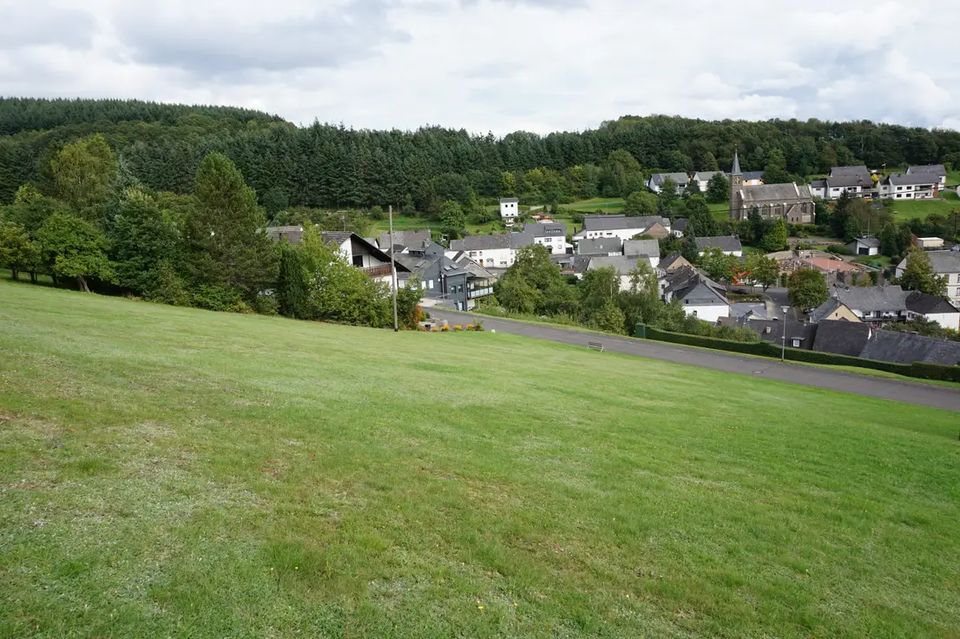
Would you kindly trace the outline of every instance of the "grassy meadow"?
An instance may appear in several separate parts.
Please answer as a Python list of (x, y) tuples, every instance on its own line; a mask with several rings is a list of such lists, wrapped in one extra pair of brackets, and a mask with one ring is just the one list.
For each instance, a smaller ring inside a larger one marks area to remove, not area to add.
[(245, 637), (637, 637), (939, 637), (960, 635), (960, 449), (957, 414), (492, 333), (404, 333), (176, 308), (0, 281), (0, 637), (134, 636)]

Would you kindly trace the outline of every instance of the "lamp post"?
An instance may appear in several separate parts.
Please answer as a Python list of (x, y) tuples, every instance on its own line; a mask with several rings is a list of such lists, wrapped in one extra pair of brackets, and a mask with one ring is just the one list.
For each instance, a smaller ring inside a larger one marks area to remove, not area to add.
[(785, 348), (786, 336), (787, 314), (789, 310), (789, 306), (783, 306), (782, 309), (784, 316), (783, 315), (782, 337), (781, 360), (782, 364), (785, 360)]

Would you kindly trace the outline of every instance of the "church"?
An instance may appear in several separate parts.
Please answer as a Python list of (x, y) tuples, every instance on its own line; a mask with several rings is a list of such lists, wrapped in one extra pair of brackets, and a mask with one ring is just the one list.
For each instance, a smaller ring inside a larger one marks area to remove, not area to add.
[(782, 219), (791, 224), (814, 224), (815, 208), (809, 186), (805, 185), (799, 186), (795, 183), (773, 184), (763, 184), (755, 186), (744, 186), (743, 174), (740, 168), (738, 153), (735, 152), (730, 178), (731, 186), (729, 217), (735, 221), (746, 220), (752, 210), (756, 209), (764, 219)]

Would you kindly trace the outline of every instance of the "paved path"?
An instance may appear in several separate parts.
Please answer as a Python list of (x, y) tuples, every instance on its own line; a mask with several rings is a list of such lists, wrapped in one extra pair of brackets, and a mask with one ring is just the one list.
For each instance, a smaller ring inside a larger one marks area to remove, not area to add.
[(431, 316), (454, 323), (467, 323), (481, 319), (485, 329), (576, 345), (586, 346), (588, 342), (601, 342), (605, 350), (725, 371), (762, 377), (816, 387), (917, 404), (960, 412), (960, 390), (933, 385), (862, 375), (807, 365), (780, 362), (774, 359), (758, 358), (656, 341), (584, 332), (560, 326), (543, 325), (432, 308)]

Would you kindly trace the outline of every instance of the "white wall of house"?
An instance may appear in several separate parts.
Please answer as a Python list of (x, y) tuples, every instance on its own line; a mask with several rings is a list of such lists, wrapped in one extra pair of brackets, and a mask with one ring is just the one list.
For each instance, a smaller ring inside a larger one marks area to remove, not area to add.
[[(721, 251), (725, 255), (731, 255), (737, 257), (742, 257), (742, 250), (737, 251)], [(702, 250), (698, 252), (698, 255), (702, 257), (706, 251)]]
[(699, 319), (707, 322), (714, 323), (720, 318), (725, 317), (729, 317), (730, 309), (728, 305), (718, 304), (716, 305), (684, 305), (684, 310), (688, 316), (695, 316)]
[(960, 313), (932, 313), (924, 316), (927, 320), (938, 323), (941, 327), (956, 330), (960, 330)]
[(926, 185), (893, 185), (885, 184), (880, 186), (878, 193), (881, 198), (910, 200), (919, 199), (934, 199), (938, 194), (938, 190), (936, 186), (932, 184)]
[[(507, 268), (513, 265), (516, 259), (516, 250), (512, 248), (496, 248), (494, 249), (482, 249), (465, 251), (468, 257), (484, 267), (503, 268)], [(452, 258), (457, 252), (447, 252), (447, 256)]]
[(815, 185), (811, 184), (809, 186), (812, 197), (827, 198), (827, 188), (825, 187), (813, 186)]
[(517, 202), (500, 202), (500, 213), (502, 219), (511, 219), (516, 218), (519, 214), (519, 206)]
[(642, 228), (626, 228), (622, 229), (596, 230), (582, 231), (576, 235), (574, 239), (590, 239), (610, 237), (618, 237), (623, 241), (631, 239), (635, 236), (640, 234), (646, 229)]
[(551, 254), (566, 254), (566, 238), (562, 236), (558, 236), (556, 237), (537, 237), (533, 239), (535, 243), (543, 246), (549, 250)]

